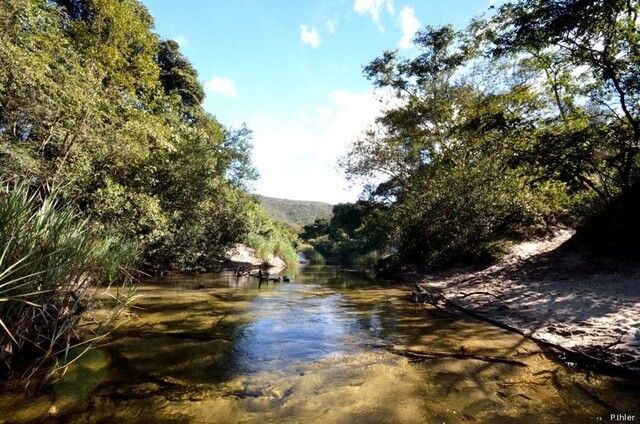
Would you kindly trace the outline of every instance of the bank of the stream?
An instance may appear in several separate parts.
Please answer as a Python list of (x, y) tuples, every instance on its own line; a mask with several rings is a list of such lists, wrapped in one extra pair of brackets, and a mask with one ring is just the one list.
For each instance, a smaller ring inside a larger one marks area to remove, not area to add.
[(472, 314), (518, 331), (532, 338), (578, 354), (587, 362), (601, 362), (601, 365), (640, 373), (640, 266), (634, 262), (607, 259), (564, 248), (563, 244), (571, 238), (574, 232), (567, 228), (559, 228), (549, 237), (516, 245), (508, 255), (495, 265), (479, 271), (455, 270), (427, 275), (414, 274), (403, 275), (402, 279), (420, 283), (419, 287), (431, 293), (430, 298), (418, 296), (421, 301), (432, 301), (453, 310), (462, 309)]
[(142, 281), (138, 303), (106, 346), (87, 355), (71, 367), (68, 375), (45, 392), (29, 395), (16, 391), (0, 393), (0, 423), (50, 422), (158, 422), (162, 423), (253, 422), (390, 422), (410, 423), (439, 422), (588, 422), (617, 413), (636, 413), (640, 388), (635, 380), (584, 371), (567, 365), (531, 340), (476, 320), (406, 302), (407, 287), (365, 280), (356, 274), (332, 267), (311, 267), (289, 275), (292, 282), (261, 284), (254, 278), (236, 277), (231, 272), (218, 275), (180, 276)]

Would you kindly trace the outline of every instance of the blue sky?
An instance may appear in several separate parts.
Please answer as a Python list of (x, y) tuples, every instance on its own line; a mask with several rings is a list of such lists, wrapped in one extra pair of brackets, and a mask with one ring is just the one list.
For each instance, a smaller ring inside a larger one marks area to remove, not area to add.
[(347, 151), (349, 143), (374, 120), (381, 107), (370, 83), (362, 74), (362, 67), (385, 51), (399, 49), (407, 55), (415, 53), (410, 41), (415, 31), (429, 25), (453, 24), (457, 28), (463, 28), (472, 17), (486, 11), (495, 0), (424, 0), (418, 1), (382, 0), (142, 0), (155, 18), (156, 32), (162, 37), (177, 40), (185, 56), (193, 63), (206, 90), (205, 108), (227, 126), (239, 127), (244, 122), (254, 133), (253, 161), (261, 176), (254, 184), (255, 192), (269, 196), (334, 203), (357, 200), (361, 186), (350, 187), (335, 164), (338, 157)]

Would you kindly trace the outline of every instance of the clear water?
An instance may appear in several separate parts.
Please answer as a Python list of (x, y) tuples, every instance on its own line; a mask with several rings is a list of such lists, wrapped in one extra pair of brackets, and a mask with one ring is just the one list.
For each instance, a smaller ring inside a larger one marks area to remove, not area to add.
[[(542, 423), (611, 421), (611, 414), (628, 413), (640, 421), (640, 386), (631, 379), (607, 376), (570, 368), (527, 339), (471, 319), (406, 302), (407, 288), (368, 281), (353, 273), (330, 267), (311, 267), (295, 275), (290, 283), (258, 284), (257, 280), (224, 275), (181, 276), (145, 281), (140, 288), (141, 299), (107, 346), (90, 352), (71, 368), (66, 377), (45, 393), (26, 394), (16, 391), (0, 393), (0, 422), (179, 423), (228, 423), (301, 422), (345, 423), (364, 422), (415, 423), (500, 422)], [(420, 353), (431, 353), (437, 356), (420, 357)]]

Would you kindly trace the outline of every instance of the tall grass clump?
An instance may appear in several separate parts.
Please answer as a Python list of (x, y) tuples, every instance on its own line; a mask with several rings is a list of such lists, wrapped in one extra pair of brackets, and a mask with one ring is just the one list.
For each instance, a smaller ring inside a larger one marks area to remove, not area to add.
[[(13, 377), (28, 383), (36, 374), (42, 382), (49, 380), (55, 374), (66, 370), (70, 349), (83, 352), (107, 335), (116, 317), (132, 299), (132, 278), (129, 271), (137, 254), (137, 247), (114, 236), (100, 236), (91, 230), (89, 223), (72, 210), (55, 201), (55, 192), (43, 200), (25, 184), (5, 184), (0, 189), (0, 239), (2, 243), (0, 253), (0, 361), (3, 378)], [(109, 308), (100, 320), (93, 319), (80, 337), (79, 327), (92, 310), (100, 307), (95, 299), (96, 287), (108, 288)]]
[(293, 266), (297, 264), (298, 260), (297, 253), (293, 245), (287, 240), (280, 238), (275, 241), (274, 251), (275, 255), (281, 258), (289, 266)]
[(256, 256), (262, 260), (267, 261), (273, 257), (276, 256), (280, 258), (290, 266), (295, 266), (297, 263), (297, 254), (294, 247), (290, 241), (281, 235), (275, 232), (272, 232), (267, 235), (263, 235), (252, 233), (246, 236), (245, 243), (256, 251)]

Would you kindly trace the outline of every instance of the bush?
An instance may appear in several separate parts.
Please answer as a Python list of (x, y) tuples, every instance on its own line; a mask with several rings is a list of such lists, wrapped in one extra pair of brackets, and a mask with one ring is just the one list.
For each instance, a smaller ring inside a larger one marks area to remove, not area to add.
[(562, 210), (567, 198), (562, 186), (549, 183), (540, 186), (530, 185), (514, 171), (501, 169), (489, 160), (480, 162), (441, 168), (427, 176), (421, 176), (403, 192), (392, 213), (392, 219), (401, 230), (398, 245), (401, 257), (407, 262), (435, 266), (449, 265), (458, 262), (467, 263), (490, 262), (500, 257), (505, 251), (504, 240), (522, 238), (545, 230), (549, 221)]
[[(14, 187), (6, 184), (0, 192), (0, 238), (4, 242), (0, 255), (0, 354), (7, 374), (12, 374), (15, 364), (23, 367), (22, 378), (26, 381), (45, 364), (52, 362), (55, 366), (43, 377), (45, 381), (57, 371), (64, 368), (64, 357), (78, 340), (76, 331), (84, 310), (88, 309), (93, 286), (117, 284), (120, 289), (126, 289), (131, 281), (129, 269), (137, 254), (137, 247), (117, 237), (98, 237), (90, 228), (87, 221), (82, 219), (70, 209), (56, 203), (54, 193), (42, 202), (36, 193), (31, 194), (27, 185), (21, 184)], [(89, 338), (82, 343), (84, 351), (108, 333), (109, 324), (132, 298), (119, 289), (110, 313)], [(17, 364), (16, 358), (29, 358), (29, 362)]]
[(383, 256), (381, 253), (375, 250), (361, 255), (356, 256), (353, 260), (353, 264), (360, 268), (367, 269), (376, 269), (380, 261), (382, 260)]
[(292, 266), (297, 264), (297, 254), (295, 249), (292, 244), (288, 240), (280, 239), (275, 240), (274, 254), (284, 260), (286, 264)]
[(322, 254), (316, 250), (313, 246), (306, 244), (301, 244), (298, 248), (301, 253), (313, 264), (324, 265), (326, 264), (326, 260)]
[(276, 233), (272, 233), (267, 236), (254, 233), (250, 233), (245, 239), (245, 243), (256, 251), (256, 255), (260, 260), (268, 261), (271, 257), (276, 256), (280, 258), (290, 266), (297, 264), (297, 254), (292, 244), (284, 237)]
[(332, 263), (347, 264), (357, 264), (357, 260), (376, 250), (381, 255), (389, 253), (387, 238), (387, 225), (388, 217), (385, 213), (386, 206), (363, 200), (350, 204), (338, 204), (333, 207), (333, 216), (330, 222), (319, 219), (312, 225), (305, 226), (301, 238), (314, 250), (309, 252), (309, 256), (318, 254), (322, 256), (322, 264), (326, 260)]

